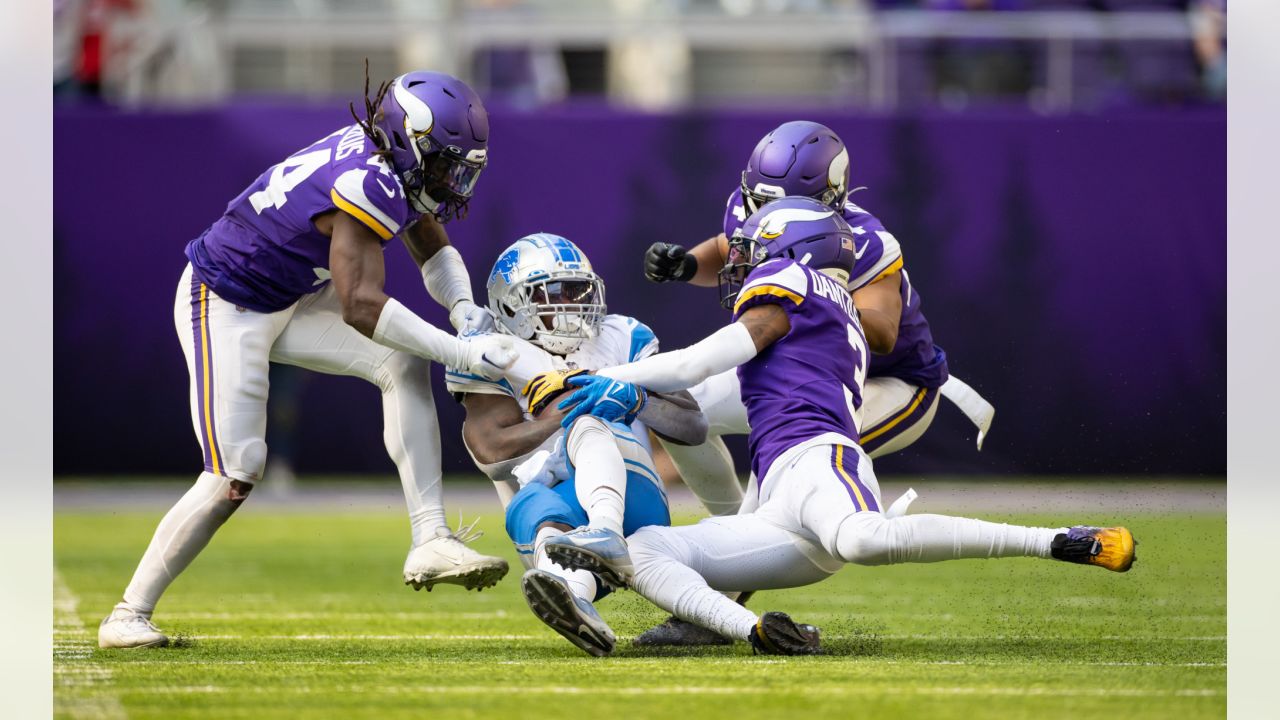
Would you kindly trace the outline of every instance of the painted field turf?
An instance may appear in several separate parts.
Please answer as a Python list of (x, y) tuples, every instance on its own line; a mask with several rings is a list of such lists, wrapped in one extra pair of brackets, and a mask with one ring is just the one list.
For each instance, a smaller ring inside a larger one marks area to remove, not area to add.
[[(1120, 511), (1139, 540), (1139, 561), (1128, 575), (1030, 558), (845, 569), (819, 586), (758, 594), (751, 607), (782, 610), (822, 628), (826, 656), (804, 658), (753, 657), (748, 646), (665, 653), (631, 647), (630, 639), (665, 616), (630, 592), (602, 600), (600, 610), (622, 639), (613, 658), (590, 659), (533, 618), (518, 592), (519, 564), (495, 513), (482, 517), (479, 549), (508, 557), (513, 570), (497, 587), (479, 594), (448, 586), (417, 594), (401, 584), (400, 572), (409, 539), (401, 512), (324, 513), (255, 511), (251, 500), (171, 589), (154, 619), (182, 645), (162, 650), (102, 651), (96, 648), (96, 625), (117, 600), (161, 513), (58, 513), (55, 517), (55, 705), (57, 717), (220, 718), (398, 717), (629, 718), (878, 717), (898, 718), (1219, 717), (1225, 716), (1226, 648), (1225, 516), (1215, 513), (1172, 515)], [(987, 519), (1045, 525), (1113, 519), (992, 515)]]

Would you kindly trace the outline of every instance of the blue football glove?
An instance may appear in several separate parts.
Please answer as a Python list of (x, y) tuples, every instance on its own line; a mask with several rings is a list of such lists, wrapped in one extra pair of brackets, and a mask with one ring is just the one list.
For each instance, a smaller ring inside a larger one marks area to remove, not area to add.
[(643, 389), (633, 384), (595, 375), (584, 374), (568, 378), (567, 385), (580, 387), (557, 406), (562, 410), (572, 408), (562, 421), (562, 427), (568, 430), (576, 419), (585, 415), (593, 415), (609, 422), (621, 422), (627, 425), (631, 424), (647, 402), (647, 395)]

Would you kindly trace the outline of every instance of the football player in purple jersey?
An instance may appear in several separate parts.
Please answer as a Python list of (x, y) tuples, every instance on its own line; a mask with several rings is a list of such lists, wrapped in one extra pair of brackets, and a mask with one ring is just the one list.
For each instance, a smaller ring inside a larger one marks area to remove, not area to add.
[[(719, 274), (726, 306), (732, 308), (734, 322), (692, 346), (573, 378), (582, 389), (569, 398), (576, 412), (595, 412), (600, 388), (614, 388), (619, 380), (650, 391), (669, 392), (690, 388), (718, 374), (736, 370), (751, 429), (748, 441), (754, 480), (738, 515), (710, 517), (693, 526), (643, 528), (628, 538), (632, 589), (677, 617), (770, 654), (808, 654), (820, 651), (818, 629), (793, 622), (785, 613), (769, 612), (759, 616), (721, 593), (803, 586), (823, 580), (846, 563), (865, 565), (1021, 556), (1059, 559), (1124, 573), (1133, 565), (1135, 541), (1125, 527), (1024, 527), (932, 514), (905, 515), (884, 507), (869, 455), (860, 444), (858, 415), (863, 411), (869, 353), (860, 317), (847, 290), (861, 241), (837, 210), (809, 197), (788, 197), (768, 203), (751, 215), (729, 243), (727, 260)], [(571, 556), (581, 570), (612, 571), (612, 559), (584, 542)]]
[[(715, 286), (732, 237), (749, 215), (772, 199), (789, 195), (812, 197), (840, 213), (855, 235), (854, 264), (848, 284), (871, 350), (860, 425), (862, 447), (874, 458), (902, 450), (920, 438), (932, 423), (940, 394), (949, 398), (977, 425), (979, 450), (994, 414), (994, 408), (964, 382), (949, 374), (946, 353), (934, 343), (929, 324), (922, 311), (920, 293), (912, 286), (898, 241), (873, 214), (850, 201), (849, 154), (844, 142), (826, 126), (807, 121), (786, 122), (763, 137), (751, 154), (738, 187), (729, 196), (723, 220), (723, 232), (689, 250), (677, 245), (654, 243), (645, 255), (645, 275), (654, 282), (683, 281), (703, 286)], [(735, 373), (712, 377), (691, 391), (710, 421), (709, 442), (688, 448), (663, 443), (681, 475), (711, 514), (732, 514), (742, 501), (742, 489), (722, 435), (745, 434), (750, 430)], [(641, 636), (641, 644), (699, 644), (719, 640), (672, 620)]]
[(404, 581), (418, 589), (445, 582), (478, 589), (495, 584), (508, 570), (504, 559), (481, 555), (466, 545), (468, 530), (455, 534), (446, 523), (441, 484), (440, 439), (429, 375), (431, 361), (495, 378), (514, 360), (509, 338), (494, 334), (465, 341), (431, 325), (384, 292), (384, 246), (398, 235), (421, 270), (428, 294), (447, 309), (455, 328), (482, 325), (489, 316), (473, 302), (469, 275), (460, 255), (450, 246), (443, 224), (463, 215), (487, 160), (488, 118), (478, 95), (459, 79), (435, 72), (410, 72), (382, 85), (371, 101), (366, 84), (365, 118), (321, 138), (264, 172), (227, 206), (225, 213), (185, 248), (189, 263), (178, 284), (173, 318), (189, 369), (192, 424), (203, 451), (204, 472), (162, 520), (120, 602), (99, 627), (99, 646), (119, 648), (163, 646), (169, 639), (150, 622), (162, 594), (246, 498), (261, 475), (268, 453), (264, 442), (269, 362), (283, 363), (329, 374), (356, 376), (373, 383), (383, 395), (385, 445), (399, 472), (410, 515), (412, 544), (403, 569)]
[[(752, 153), (738, 185), (728, 199), (721, 233), (689, 250), (677, 245), (654, 243), (645, 256), (645, 275), (654, 282), (681, 281), (713, 287), (728, 250), (728, 240), (750, 215), (771, 199), (791, 195), (812, 197), (842, 214), (857, 238), (849, 286), (871, 350), (866, 398), (862, 420), (862, 446), (873, 458), (901, 450), (922, 436), (934, 418), (940, 393), (953, 398), (978, 426), (979, 449), (995, 411), (960, 380), (949, 377), (946, 353), (934, 343), (928, 322), (922, 313), (920, 293), (911, 285), (898, 241), (873, 214), (849, 201), (849, 157), (847, 147), (833, 131), (817, 122), (786, 122), (762, 138)], [(733, 513), (742, 494), (721, 434), (744, 434), (749, 430), (733, 374), (712, 379), (692, 392), (708, 415), (714, 438), (698, 448), (677, 448), (670, 452), (682, 476), (713, 514)]]

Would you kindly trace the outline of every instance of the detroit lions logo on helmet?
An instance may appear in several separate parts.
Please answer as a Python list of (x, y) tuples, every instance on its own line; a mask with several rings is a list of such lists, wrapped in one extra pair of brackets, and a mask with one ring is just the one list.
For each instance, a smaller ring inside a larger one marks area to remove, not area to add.
[(512, 275), (519, 265), (520, 251), (518, 247), (509, 248), (509, 249), (501, 255), (495, 264), (488, 279), (487, 284), (492, 285), (495, 279), (500, 275), (506, 282), (510, 283), (512, 279)]

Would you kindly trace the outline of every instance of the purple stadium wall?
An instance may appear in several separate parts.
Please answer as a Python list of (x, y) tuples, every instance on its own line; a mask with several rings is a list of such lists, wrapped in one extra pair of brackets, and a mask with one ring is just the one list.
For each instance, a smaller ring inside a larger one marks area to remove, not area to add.
[[(999, 410), (984, 452), (974, 452), (972, 427), (945, 401), (929, 434), (908, 452), (876, 462), (881, 473), (946, 472), (1225, 474), (1226, 464), (1226, 116), (1222, 109), (1084, 117), (1042, 117), (1019, 113), (875, 116), (811, 112), (804, 116), (829, 124), (850, 144), (856, 201), (878, 215), (904, 246), (907, 268), (953, 371), (985, 394)], [(127, 112), (88, 107), (55, 108), (55, 471), (60, 474), (198, 472), (199, 456), (187, 413), (187, 378), (172, 322), (172, 303), (187, 241), (199, 233), (258, 172), (350, 119), (342, 105), (240, 104), (201, 112)], [(668, 349), (686, 345), (727, 320), (711, 290), (649, 285), (640, 275), (641, 252), (653, 240), (694, 243), (717, 232), (725, 198), (757, 137), (789, 116), (776, 113), (623, 114), (601, 108), (492, 113), (491, 161), (468, 219), (450, 228), (482, 297), (484, 279), (497, 252), (520, 235), (542, 230), (560, 233), (582, 245), (607, 281), (611, 309), (649, 322)], [(303, 472), (391, 472), (382, 446), (378, 394), (357, 379), (309, 378), (303, 385), (295, 453)], [(431, 305), (403, 247), (388, 248), (389, 291), (440, 325), (445, 314)], [(447, 471), (470, 470), (458, 433), (462, 413), (444, 391), (435, 371)]]

